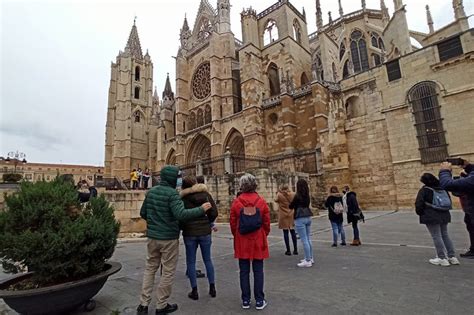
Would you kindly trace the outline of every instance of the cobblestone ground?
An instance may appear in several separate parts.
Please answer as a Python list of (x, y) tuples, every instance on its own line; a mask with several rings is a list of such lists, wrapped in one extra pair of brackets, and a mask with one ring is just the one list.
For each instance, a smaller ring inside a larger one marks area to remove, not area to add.
[[(313, 220), (313, 236), (316, 264), (311, 268), (300, 269), (296, 267), (303, 251), (299, 243), (300, 256), (285, 256), (281, 232), (275, 225), (269, 237), (271, 258), (265, 261), (265, 291), (269, 306), (260, 313), (270, 314), (474, 314), (472, 303), (474, 288), (474, 260), (461, 260), (461, 265), (445, 268), (430, 265), (427, 260), (435, 255), (431, 239), (424, 225), (418, 225), (418, 216), (409, 212), (368, 212), (366, 223), (360, 225), (362, 247), (330, 247), (332, 240), (329, 222), (324, 215)], [(184, 245), (180, 246), (181, 253), (171, 301), (179, 304), (179, 314), (219, 314), (256, 313), (255, 309), (241, 310), (237, 262), (233, 257), (231, 236), (227, 225), (221, 225), (213, 238), (213, 256), (216, 273), (217, 298), (213, 299), (207, 295), (207, 279), (198, 279), (200, 299), (194, 302), (188, 298), (189, 284), (185, 274)], [(98, 315), (121, 314), (135, 314), (145, 262), (145, 241), (123, 241), (118, 245), (113, 259), (122, 263), (123, 269), (111, 278), (96, 297), (97, 308), (89, 313), (75, 312), (74, 315), (85, 314)], [(460, 211), (453, 211), (453, 222), (450, 226), (450, 233), (459, 254), (467, 248), (468, 240)], [(15, 314), (0, 299), (0, 315)], [(346, 232), (349, 241), (353, 231), (347, 225)], [(198, 260), (198, 268), (205, 270), (201, 260)], [(149, 314), (154, 314), (153, 306)], [(7, 277), (0, 273), (0, 278)]]

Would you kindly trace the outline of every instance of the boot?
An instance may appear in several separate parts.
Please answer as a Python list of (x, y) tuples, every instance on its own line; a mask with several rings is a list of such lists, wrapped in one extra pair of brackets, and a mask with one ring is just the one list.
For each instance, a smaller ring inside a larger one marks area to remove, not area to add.
[(215, 284), (210, 284), (209, 291), (209, 295), (213, 298), (217, 297), (216, 296), (216, 291)]
[(198, 300), (199, 298), (198, 294), (197, 287), (193, 287), (191, 292), (187, 296), (193, 300)]
[(358, 244), (359, 246), (363, 244), (361, 243), (360, 239), (356, 240), (358, 241)]
[(354, 239), (350, 245), (353, 246), (359, 246), (359, 242), (361, 242), (357, 239)]

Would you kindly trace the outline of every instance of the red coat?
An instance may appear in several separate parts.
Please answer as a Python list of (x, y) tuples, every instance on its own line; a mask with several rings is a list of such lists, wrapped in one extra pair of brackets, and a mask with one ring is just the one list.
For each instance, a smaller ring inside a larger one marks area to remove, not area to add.
[(256, 231), (245, 235), (241, 235), (238, 228), (239, 226), (240, 210), (245, 206), (253, 206), (258, 196), (258, 193), (242, 193), (239, 197), (234, 200), (230, 212), (230, 223), (231, 231), (234, 237), (234, 257), (240, 259), (248, 259), (252, 260), (255, 259), (259, 260), (269, 258), (269, 251), (268, 247), (267, 236), (270, 232), (270, 215), (268, 206), (264, 198), (260, 196), (260, 199), (255, 206), (260, 209), (260, 212), (262, 216), (262, 227)]

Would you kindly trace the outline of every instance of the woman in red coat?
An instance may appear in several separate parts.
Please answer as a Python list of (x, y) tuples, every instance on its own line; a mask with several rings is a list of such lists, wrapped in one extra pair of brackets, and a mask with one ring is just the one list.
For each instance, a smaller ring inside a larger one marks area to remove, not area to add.
[[(250, 174), (245, 174), (240, 179), (240, 189), (241, 193), (233, 202), (230, 213), (230, 223), (231, 231), (234, 237), (234, 257), (239, 259), (240, 277), (240, 284), (242, 295), (242, 308), (246, 309), (250, 308), (250, 301), (251, 295), (249, 274), (250, 276), (250, 264), (252, 266), (254, 277), (254, 295), (256, 302), (256, 309), (261, 310), (267, 306), (263, 290), (264, 283), (263, 260), (269, 257), (269, 252), (267, 240), (267, 236), (270, 231), (270, 217), (268, 205), (264, 199), (256, 193), (257, 184), (254, 176)], [(256, 207), (261, 217), (261, 227), (252, 232), (244, 234), (240, 234), (240, 217), (246, 214), (241, 214), (244, 208)]]

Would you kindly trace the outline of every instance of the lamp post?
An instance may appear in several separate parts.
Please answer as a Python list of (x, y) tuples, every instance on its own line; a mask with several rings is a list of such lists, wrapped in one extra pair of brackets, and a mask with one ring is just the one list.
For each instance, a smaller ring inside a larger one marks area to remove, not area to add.
[(18, 150), (15, 152), (10, 152), (7, 154), (7, 158), (4, 160), (8, 163), (11, 161), (14, 165), (14, 173), (16, 173), (17, 167), (18, 164), (21, 163), (25, 164), (27, 163), (26, 156), (27, 155), (22, 152), (19, 152)]

